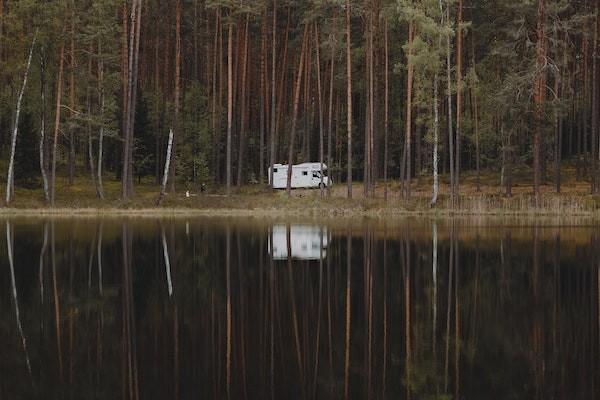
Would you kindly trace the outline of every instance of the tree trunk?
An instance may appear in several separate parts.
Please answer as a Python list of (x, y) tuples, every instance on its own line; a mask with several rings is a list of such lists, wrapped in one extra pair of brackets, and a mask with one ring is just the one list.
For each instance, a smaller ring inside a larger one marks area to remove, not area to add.
[(384, 69), (384, 87), (385, 85), (384, 94), (384, 200), (387, 201), (388, 195), (388, 147), (389, 125), (389, 54), (388, 31), (388, 21), (386, 17), (384, 24), (384, 50), (385, 54)]
[(64, 42), (61, 44), (59, 60), (59, 68), (57, 82), (56, 108), (55, 113), (54, 135), (52, 155), (52, 174), (51, 178), (52, 182), (51, 197), (51, 206), (54, 207), (55, 203), (56, 179), (56, 165), (58, 137), (60, 127), (61, 109), (62, 87), (64, 64)]
[(99, 45), (98, 77), (100, 112), (101, 125), (100, 126), (98, 138), (98, 151), (96, 189), (98, 198), (102, 200), (104, 199), (103, 179), (102, 177), (103, 163), (103, 150), (104, 128), (105, 95), (104, 94), (104, 62), (102, 58), (102, 53), (100, 43)]
[(539, 207), (541, 203), (540, 187), (541, 181), (541, 142), (542, 130), (545, 94), (544, 79), (543, 75), (545, 74), (544, 67), (546, 62), (545, 41), (545, 0), (538, 0), (538, 9), (537, 13), (538, 17), (536, 32), (537, 36), (536, 51), (536, 75), (534, 83), (534, 134), (533, 141), (534, 175), (534, 190), (535, 206)]
[(461, 142), (462, 102), (462, 52), (463, 48), (462, 27), (462, 13), (463, 11), (462, 0), (458, 0), (456, 35), (457, 35), (456, 74), (457, 89), (456, 100), (456, 133), (455, 137), (456, 143), (455, 148), (456, 154), (455, 159), (454, 196), (458, 206), (460, 177), (461, 157)]
[[(350, 0), (346, 0), (346, 53), (347, 75), (347, 197), (352, 199), (352, 118), (352, 73), (351, 50), (351, 35), (350, 16), (351, 12), (350, 7)], [(346, 391), (346, 398), (347, 396), (347, 389)]]
[(324, 164), (324, 141), (323, 118), (323, 103), (321, 81), (320, 52), (320, 40), (317, 23), (315, 21), (315, 38), (316, 58), (317, 90), (318, 94), (319, 120), (319, 151), (320, 173), (320, 196), (323, 197), (324, 193), (324, 180), (323, 176)]
[(212, 87), (212, 94), (213, 98), (212, 107), (213, 145), (213, 152), (214, 172), (213, 183), (220, 183), (220, 155), (221, 151), (220, 147), (221, 113), (221, 94), (222, 78), (221, 74), (222, 56), (222, 52), (221, 45), (222, 35), (220, 23), (220, 8), (217, 8), (215, 15), (215, 29), (213, 47), (213, 56)]
[[(331, 57), (330, 75), (329, 82), (329, 94), (328, 117), (328, 128), (327, 161), (328, 169), (330, 178), (327, 187), (327, 191), (329, 198), (331, 195), (331, 189), (333, 181), (331, 178), (332, 176), (333, 161), (332, 160), (332, 142), (333, 130), (332, 126), (333, 114), (333, 96), (335, 65), (335, 49), (336, 45), (332, 44), (330, 57)], [(331, 35), (332, 40), (334, 35)], [(334, 22), (336, 19), (334, 15)]]
[(233, 102), (233, 25), (230, 20), (228, 28), (228, 47), (227, 51), (228, 53), (227, 59), (228, 79), (228, 89), (227, 106), (228, 110), (227, 115), (227, 133), (226, 156), (226, 193), (229, 197), (231, 193), (231, 185), (232, 173), (231, 169), (232, 153), (231, 155), (232, 147), (232, 124)]
[(131, 16), (131, 25), (129, 35), (128, 51), (127, 88), (127, 95), (126, 120), (124, 136), (122, 176), (122, 195), (123, 199), (129, 199), (133, 194), (133, 148), (135, 116), (137, 97), (137, 85), (139, 54), (140, 31), (141, 23), (141, 0), (133, 0)]
[(408, 64), (407, 79), (406, 110), (405, 139), (405, 151), (406, 155), (405, 174), (403, 178), (405, 181), (404, 190), (403, 194), (406, 200), (409, 200), (411, 196), (411, 153), (412, 107), (414, 65), (412, 60), (413, 50), (412, 48), (415, 30), (414, 23), (411, 19), (409, 24), (408, 43), (409, 48), (407, 66)]
[(277, 0), (273, 0), (273, 5), (272, 38), (271, 83), (271, 115), (270, 138), (270, 156), (269, 183), (273, 186), (273, 167), (276, 160), (276, 150), (275, 143), (277, 132), (277, 122), (276, 81), (276, 66), (277, 56), (276, 52), (277, 46), (276, 42), (277, 36)]
[(303, 36), (302, 47), (294, 92), (294, 97), (292, 123), (290, 134), (288, 160), (287, 183), (287, 193), (288, 197), (291, 197), (291, 185), (293, 165), (294, 155), (294, 145), (298, 112), (302, 76), (307, 49), (308, 25), (305, 24)]
[(374, 128), (375, 110), (374, 105), (375, 101), (374, 58), (375, 54), (374, 49), (374, 38), (373, 40), (374, 32), (374, 11), (372, 8), (370, 12), (369, 29), (369, 39), (370, 43), (369, 48), (369, 122), (369, 138), (367, 150), (369, 155), (368, 172), (368, 194), (372, 197), (374, 197), (374, 192), (375, 188), (374, 183), (375, 172), (374, 151)]
[[(477, 89), (475, 86), (472, 90), (473, 103), (474, 111), (474, 122), (475, 138), (476, 176), (476, 186), (477, 192), (481, 192), (480, 175), (480, 143), (479, 120), (479, 113), (478, 102)], [(472, 33), (471, 38), (471, 61), (473, 70), (474, 72), (476, 67), (475, 59), (475, 55), (474, 36)], [(476, 76), (477, 76), (475, 71), (474, 74)]]
[(40, 58), (40, 79), (41, 101), (40, 135), (38, 147), (39, 157), (39, 162), (43, 183), (44, 197), (46, 202), (50, 201), (48, 178), (47, 174), (46, 147), (46, 95), (45, 97), (46, 80), (45, 76), (46, 72), (46, 65), (45, 52), (44, 50)]
[[(0, 0), (0, 37), (4, 36), (3, 35), (3, 31), (4, 13), (4, 0)], [(2, 42), (0, 39), (0, 60), (4, 59), (3, 58), (3, 49)]]
[[(591, 155), (591, 194), (599, 194), (598, 179), (598, 96), (598, 85), (597, 81), (598, 75), (598, 64), (597, 60), (598, 56), (598, 1), (595, 1), (594, 12), (594, 30), (592, 56), (592, 82), (591, 105), (592, 128), (591, 131), (591, 144), (592, 148)], [(557, 136), (555, 141), (557, 145), (559, 141), (558, 134), (558, 127), (556, 125), (555, 130)], [(555, 90), (558, 90), (558, 79), (556, 79)], [(556, 124), (558, 125), (559, 121), (557, 117)], [(558, 155), (555, 155), (555, 159), (558, 160)]]
[(175, 194), (176, 186), (176, 170), (177, 154), (176, 150), (177, 146), (177, 139), (180, 135), (180, 130), (181, 126), (180, 122), (181, 78), (181, 0), (176, 0), (176, 18), (175, 61), (175, 79), (174, 102), (174, 123), (171, 160), (169, 173), (170, 175), (170, 192)]
[[(452, 91), (451, 68), (451, 38), (449, 33), (447, 34), (446, 59), (447, 91), (447, 103), (448, 111), (447, 109), (448, 142), (449, 146), (448, 149), (450, 173), (451, 201), (451, 207), (454, 208), (455, 202), (454, 189), (455, 183), (455, 179), (454, 175), (455, 171), (454, 164), (453, 124), (452, 111)], [(446, 9), (446, 17), (447, 23), (450, 23), (450, 8), (449, 1), (447, 0)]]
[(259, 142), (259, 184), (263, 186), (264, 180), (264, 168), (265, 164), (264, 160), (265, 146), (266, 114), (265, 99), (268, 99), (268, 89), (266, 89), (266, 34), (267, 30), (266, 25), (266, 5), (265, 7), (261, 25), (261, 39), (260, 62), (260, 89), (259, 108), (260, 112), (259, 121), (259, 129), (260, 133)]
[(364, 145), (363, 174), (363, 190), (365, 199), (370, 195), (372, 165), (371, 152), (372, 131), (373, 109), (373, 92), (372, 83), (373, 53), (372, 44), (373, 46), (372, 36), (373, 22), (372, 24), (373, 11), (369, 6), (368, 0), (365, 0), (364, 6), (365, 8), (365, 13), (368, 13), (368, 20), (365, 24), (365, 38), (366, 42), (365, 57), (365, 119)]
[[(90, 171), (92, 182), (97, 193), (98, 193), (98, 185), (96, 179), (96, 175), (94, 159), (93, 148), (93, 140), (91, 122), (92, 113), (91, 92), (91, 88), (89, 83), (86, 88), (86, 102), (88, 122), (87, 121), (88, 151), (88, 159)], [(91, 45), (89, 46), (88, 65), (88, 76), (92, 77), (92, 59), (93, 49)]]
[(439, 104), (438, 100), (439, 94), (439, 77), (436, 71), (434, 78), (434, 113), (433, 136), (433, 155), (432, 153), (433, 161), (433, 192), (431, 201), (429, 206), (436, 206), (439, 194), (439, 163), (438, 144), (439, 122)]
[(174, 139), (174, 134), (173, 129), (170, 129), (166, 155), (164, 172), (161, 186), (161, 190), (159, 196), (155, 205), (159, 206), (166, 192), (168, 178), (171, 164), (172, 154), (172, 147)]
[[(249, 40), (248, 36), (249, 28), (249, 15), (247, 13), (244, 30), (244, 41), (242, 53), (241, 91), (240, 98), (241, 105), (240, 114), (240, 125), (238, 159), (237, 180), (237, 187), (241, 186), (243, 180), (244, 166), (244, 156), (246, 141), (247, 109), (246, 91), (248, 63), (248, 44)], [(260, 97), (263, 98), (262, 91)]]
[[(128, 37), (129, 33), (128, 12), (128, 0), (122, 0), (121, 19), (122, 19), (121, 50), (121, 68), (122, 98), (121, 133), (123, 144), (123, 153), (121, 162), (123, 163), (121, 176), (126, 169), (125, 163), (126, 163), (128, 149), (126, 148), (128, 140), (128, 121), (129, 89), (129, 44)], [(126, 180), (122, 178), (122, 196), (125, 197), (126, 189)]]
[(75, 166), (75, 123), (74, 119), (75, 115), (75, 71), (76, 67), (75, 48), (75, 5), (73, 0), (72, 8), (70, 42), (70, 59), (69, 82), (69, 101), (70, 115), (69, 140), (68, 171), (69, 171), (68, 180), (69, 187), (74, 184)]
[(32, 43), (30, 47), (26, 69), (24, 75), (22, 86), (18, 97), (12, 136), (11, 141), (11, 148), (7, 180), (6, 191), (6, 204), (8, 205), (11, 201), (14, 189), (14, 162), (20, 114), (21, 110), (21, 105), (27, 82), (34, 48), (37, 37), (37, 30), (33, 38)]
[[(276, 131), (279, 132), (280, 121), (282, 117), (283, 112), (284, 102), (289, 96), (285, 96), (286, 84), (286, 74), (281, 73), (278, 85), (279, 95), (277, 99), (276, 126)], [(279, 68), (280, 71), (287, 71), (288, 52), (289, 38), (289, 34), (291, 22), (291, 9), (292, 8), (288, 7), (286, 27), (285, 32), (284, 39), (283, 60)]]

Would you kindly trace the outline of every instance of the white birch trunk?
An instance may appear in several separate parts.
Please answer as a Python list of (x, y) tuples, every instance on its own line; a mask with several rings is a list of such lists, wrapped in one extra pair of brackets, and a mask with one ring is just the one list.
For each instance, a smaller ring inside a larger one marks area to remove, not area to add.
[(164, 170), (160, 193), (159, 197), (157, 201), (157, 205), (159, 205), (166, 192), (166, 187), (168, 179), (168, 176), (170, 168), (171, 156), (173, 140), (173, 129), (170, 129), (169, 136), (168, 144)]
[(30, 47), (28, 59), (22, 86), (18, 97), (15, 118), (11, 142), (11, 148), (8, 172), (6, 190), (6, 204), (9, 204), (12, 198), (14, 187), (14, 161), (18, 131), (19, 120), (22, 100), (27, 83), (33, 52), (37, 37), (37, 30), (33, 38), (32, 43)]

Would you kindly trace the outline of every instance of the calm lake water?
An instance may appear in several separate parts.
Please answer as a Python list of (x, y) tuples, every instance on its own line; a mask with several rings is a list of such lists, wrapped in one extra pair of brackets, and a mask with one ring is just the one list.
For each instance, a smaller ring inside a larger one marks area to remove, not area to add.
[(496, 221), (483, 219), (374, 221), (357, 219), (332, 221), (194, 218), (158, 219), (145, 218), (93, 219), (0, 219), (0, 311), (0, 399), (344, 399), (600, 399), (600, 226), (583, 222), (568, 226), (556, 221)]

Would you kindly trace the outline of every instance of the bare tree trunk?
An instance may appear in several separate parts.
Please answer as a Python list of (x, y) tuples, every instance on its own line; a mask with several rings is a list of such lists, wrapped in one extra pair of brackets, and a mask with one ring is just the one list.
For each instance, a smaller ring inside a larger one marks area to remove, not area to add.
[(388, 194), (388, 148), (389, 126), (389, 54), (388, 31), (388, 21), (386, 17), (384, 24), (384, 48), (385, 56), (384, 84), (385, 88), (384, 97), (384, 198), (387, 202)]
[(166, 192), (167, 183), (170, 169), (172, 153), (172, 147), (173, 143), (174, 135), (173, 129), (170, 129), (166, 156), (165, 165), (161, 189), (159, 196), (155, 205), (159, 206)]
[(221, 91), (222, 79), (217, 79), (218, 73), (221, 74), (221, 69), (216, 67), (222, 65), (222, 56), (220, 44), (221, 44), (222, 35), (220, 21), (220, 8), (217, 8), (215, 15), (215, 30), (213, 46), (213, 56), (212, 85), (212, 116), (214, 165), (214, 183), (219, 183), (220, 175), (220, 140), (221, 118)]
[(69, 141), (68, 166), (69, 175), (68, 176), (68, 183), (70, 187), (74, 184), (75, 166), (75, 122), (73, 121), (75, 114), (75, 71), (76, 67), (75, 48), (75, 2), (72, 0), (71, 11), (72, 9), (71, 21), (70, 44), (70, 49), (69, 53), (70, 57), (69, 72), (69, 102), (70, 114)]
[(543, 129), (542, 124), (542, 115), (544, 107), (545, 92), (544, 81), (544, 66), (546, 62), (545, 39), (545, 0), (538, 0), (538, 18), (536, 32), (537, 36), (536, 51), (536, 77), (534, 83), (534, 128), (533, 147), (534, 169), (534, 190), (535, 206), (539, 207), (541, 204), (540, 186), (541, 182), (541, 139)]
[(406, 114), (405, 137), (405, 151), (406, 155), (405, 176), (401, 178), (405, 180), (404, 191), (403, 196), (404, 194), (405, 199), (409, 200), (411, 196), (411, 152), (412, 104), (414, 65), (411, 59), (413, 52), (412, 48), (415, 30), (414, 23), (411, 19), (409, 24), (408, 41), (409, 50), (408, 55), (407, 89), (406, 100)]
[[(447, 34), (446, 59), (447, 87), (447, 97), (448, 115), (447, 119), (448, 131), (448, 142), (449, 146), (448, 151), (449, 156), (450, 172), (451, 200), (451, 207), (454, 208), (455, 202), (454, 190), (455, 180), (454, 174), (455, 170), (454, 165), (453, 122), (452, 113), (452, 90), (451, 67), (451, 43), (450, 34)], [(448, 25), (450, 22), (450, 5), (448, 0), (446, 0), (446, 18)]]
[[(246, 18), (244, 30), (244, 43), (242, 53), (243, 62), (242, 63), (241, 89), (240, 100), (241, 104), (240, 111), (241, 116), (240, 121), (238, 160), (237, 177), (237, 187), (241, 186), (243, 178), (244, 169), (244, 156), (246, 139), (247, 109), (246, 89), (247, 81), (248, 59), (248, 44), (249, 40), (248, 36), (249, 20), (249, 14), (246, 14)], [(262, 91), (260, 97), (263, 98)]]
[[(4, 14), (4, 0), (0, 0), (0, 38), (3, 34), (3, 30)], [(3, 53), (3, 49), (2, 42), (0, 39), (0, 60), (2, 60)]]
[(26, 68), (21, 89), (18, 97), (12, 136), (11, 141), (11, 149), (8, 172), (6, 191), (6, 204), (8, 205), (11, 201), (14, 189), (14, 162), (20, 114), (21, 110), (21, 105), (27, 82), (34, 48), (37, 37), (37, 31), (36, 31), (31, 44)]
[(59, 60), (59, 70), (58, 74), (56, 104), (55, 116), (54, 135), (52, 155), (52, 174), (51, 206), (54, 207), (55, 203), (56, 179), (56, 166), (58, 135), (60, 127), (61, 109), (62, 87), (64, 64), (64, 41), (61, 45)]
[(127, 76), (128, 82), (126, 99), (127, 99), (125, 132), (124, 133), (124, 142), (122, 182), (122, 195), (123, 199), (129, 199), (133, 194), (133, 148), (135, 116), (137, 97), (137, 86), (139, 55), (140, 30), (141, 24), (142, 0), (133, 0), (132, 7), (129, 45), (128, 69)]
[[(331, 172), (333, 167), (332, 154), (332, 141), (333, 131), (332, 127), (333, 113), (333, 90), (334, 86), (335, 58), (336, 45), (334, 41), (335, 36), (331, 33), (330, 38), (332, 43), (331, 50), (331, 60), (329, 84), (329, 94), (328, 117), (328, 129), (327, 160), (328, 170), (330, 171), (329, 176), (330, 177), (329, 182), (327, 186), (327, 190), (328, 196), (331, 196), (331, 188), (333, 183), (332, 176)], [(337, 26), (337, 16), (338, 15), (334, 14), (334, 25)]]
[(456, 142), (455, 148), (456, 154), (455, 158), (454, 195), (458, 206), (459, 193), (461, 158), (461, 142), (462, 102), (462, 65), (463, 51), (462, 24), (462, 15), (463, 9), (462, 0), (458, 0), (456, 35), (457, 36), (456, 43), (457, 48), (456, 53), (456, 80), (457, 84), (456, 105), (456, 134), (455, 138)]
[(169, 172), (170, 176), (170, 189), (171, 193), (175, 193), (176, 185), (176, 170), (177, 154), (176, 150), (177, 146), (177, 139), (180, 135), (180, 108), (181, 94), (180, 96), (181, 86), (181, 0), (176, 0), (176, 19), (175, 62), (175, 76), (174, 111), (174, 125), (172, 143), (172, 147), (170, 168)]
[[(591, 156), (591, 193), (596, 195), (599, 191), (598, 184), (598, 86), (597, 82), (598, 74), (598, 64), (597, 60), (598, 54), (598, 2), (595, 0), (594, 13), (594, 30), (592, 56), (592, 82), (591, 105), (591, 121), (592, 125), (591, 134)], [(555, 126), (555, 131), (557, 136), (555, 142), (558, 147), (558, 126)], [(558, 90), (558, 77), (555, 81), (555, 90)], [(558, 160), (558, 156), (556, 154), (554, 159)], [(555, 123), (558, 125), (558, 117)]]
[(323, 119), (323, 103), (321, 81), (320, 52), (320, 40), (317, 23), (315, 21), (315, 37), (316, 59), (317, 86), (318, 96), (319, 118), (319, 150), (320, 172), (320, 196), (323, 197), (324, 193), (324, 179), (323, 175), (324, 165), (324, 142)]
[(288, 160), (287, 183), (287, 193), (288, 197), (291, 197), (291, 185), (294, 154), (294, 144), (296, 133), (296, 127), (300, 95), (301, 82), (307, 49), (308, 29), (308, 25), (304, 25), (304, 30), (303, 39), (296, 82), (294, 90), (294, 100), (293, 107), (292, 124), (290, 134)]
[(436, 71), (434, 78), (434, 113), (433, 136), (433, 191), (432, 198), (430, 204), (432, 206), (436, 205), (438, 200), (439, 192), (439, 158), (438, 149), (439, 117), (439, 104), (438, 100), (439, 94), (439, 77)]
[[(475, 138), (476, 175), (476, 184), (477, 192), (481, 192), (480, 173), (480, 142), (479, 121), (479, 117), (478, 98), (476, 88), (473, 88), (472, 90), (474, 113), (474, 122)], [(471, 48), (472, 52), (471, 54), (473, 71), (475, 71), (476, 66), (475, 59), (475, 55), (474, 36), (472, 33), (471, 38)], [(474, 73), (476, 77), (476, 72), (474, 72)]]
[[(558, 115), (558, 123), (555, 162), (556, 162), (555, 169), (555, 188), (557, 193), (561, 193), (561, 169), (564, 125), (563, 114), (559, 112)], [(567, 34), (565, 33), (563, 53), (563, 61), (562, 70), (558, 72), (561, 82), (560, 94), (561, 98), (566, 100), (567, 92), (568, 61)], [(569, 137), (569, 141), (572, 145), (572, 131)]]
[[(91, 177), (92, 181), (97, 193), (98, 193), (98, 185), (96, 179), (96, 175), (94, 159), (93, 146), (93, 142), (91, 122), (92, 111), (91, 96), (91, 87), (87, 84), (86, 93), (86, 97), (87, 115), (88, 121), (87, 121), (88, 151), (88, 159)], [(92, 56), (93, 49), (91, 45), (89, 46), (88, 65), (88, 76), (92, 76)]]
[(232, 124), (233, 102), (233, 25), (230, 21), (228, 28), (228, 54), (227, 58), (228, 80), (228, 97), (227, 106), (228, 110), (227, 115), (227, 134), (226, 157), (226, 193), (229, 197), (231, 193), (232, 165), (231, 167), (232, 156), (231, 152), (232, 140)]
[(270, 157), (269, 182), (272, 187), (273, 181), (273, 165), (275, 164), (276, 152), (275, 141), (277, 132), (276, 128), (277, 122), (277, 117), (276, 112), (277, 108), (276, 97), (276, 63), (277, 57), (276, 50), (277, 28), (276, 24), (277, 20), (277, 0), (273, 0), (272, 39), (271, 82), (271, 115), (270, 138)]
[(266, 4), (265, 6), (261, 24), (261, 39), (260, 62), (260, 89), (259, 110), (260, 108), (259, 125), (260, 134), (259, 141), (259, 183), (261, 186), (264, 182), (264, 169), (265, 163), (264, 161), (265, 145), (266, 116), (267, 112), (265, 105), (265, 100), (268, 99), (268, 89), (266, 89), (267, 82), (266, 81), (266, 34), (267, 30), (266, 25), (266, 19), (267, 15), (266, 10)]
[(45, 89), (46, 85), (45, 74), (46, 69), (45, 50), (40, 57), (40, 79), (41, 101), (40, 135), (38, 147), (40, 171), (42, 176), (44, 195), (45, 201), (49, 202), (50, 198), (49, 191), (49, 186), (47, 173), (46, 150), (46, 136), (45, 132), (46, 128), (46, 104)]
[(103, 150), (104, 128), (105, 95), (104, 94), (104, 62), (102, 59), (101, 45), (99, 43), (98, 80), (99, 91), (100, 113), (101, 123), (98, 138), (98, 152), (96, 189), (98, 198), (102, 200), (104, 199), (103, 179), (102, 177), (103, 161)]
[(368, 92), (369, 102), (369, 117), (367, 155), (368, 153), (368, 177), (367, 194), (374, 198), (374, 183), (373, 181), (375, 176), (374, 147), (374, 124), (375, 112), (374, 107), (375, 99), (374, 92), (375, 88), (374, 73), (374, 22), (373, 24), (374, 15), (373, 4), (371, 4), (369, 23), (369, 88)]
[[(347, 198), (352, 198), (352, 73), (351, 50), (351, 37), (350, 16), (351, 12), (350, 5), (350, 1), (346, 0), (346, 53), (347, 75), (347, 194)], [(348, 394), (346, 390), (346, 399)]]

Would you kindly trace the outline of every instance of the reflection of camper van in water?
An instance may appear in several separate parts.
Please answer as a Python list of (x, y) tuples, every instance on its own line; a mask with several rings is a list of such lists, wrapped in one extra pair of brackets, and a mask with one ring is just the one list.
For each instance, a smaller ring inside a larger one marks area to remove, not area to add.
[[(326, 249), (328, 245), (328, 232), (326, 227), (298, 225), (294, 225), (290, 227), (290, 245), (292, 258), (304, 260), (319, 260), (322, 255), (323, 259), (326, 255)], [(272, 249), (269, 242), (269, 252), (274, 260), (286, 260), (288, 257), (287, 226), (283, 225), (275, 225), (272, 229)]]
[[(321, 163), (302, 163), (304, 164), (293, 165), (292, 167), (291, 188), (319, 188), (321, 184)], [(274, 189), (283, 189), (287, 188), (288, 165), (274, 164), (273, 167), (273, 183), (269, 182)], [(332, 182), (329, 177), (325, 175), (327, 167), (324, 163), (323, 165), (323, 187), (328, 187)], [(269, 167), (269, 180), (271, 175), (271, 167)]]

